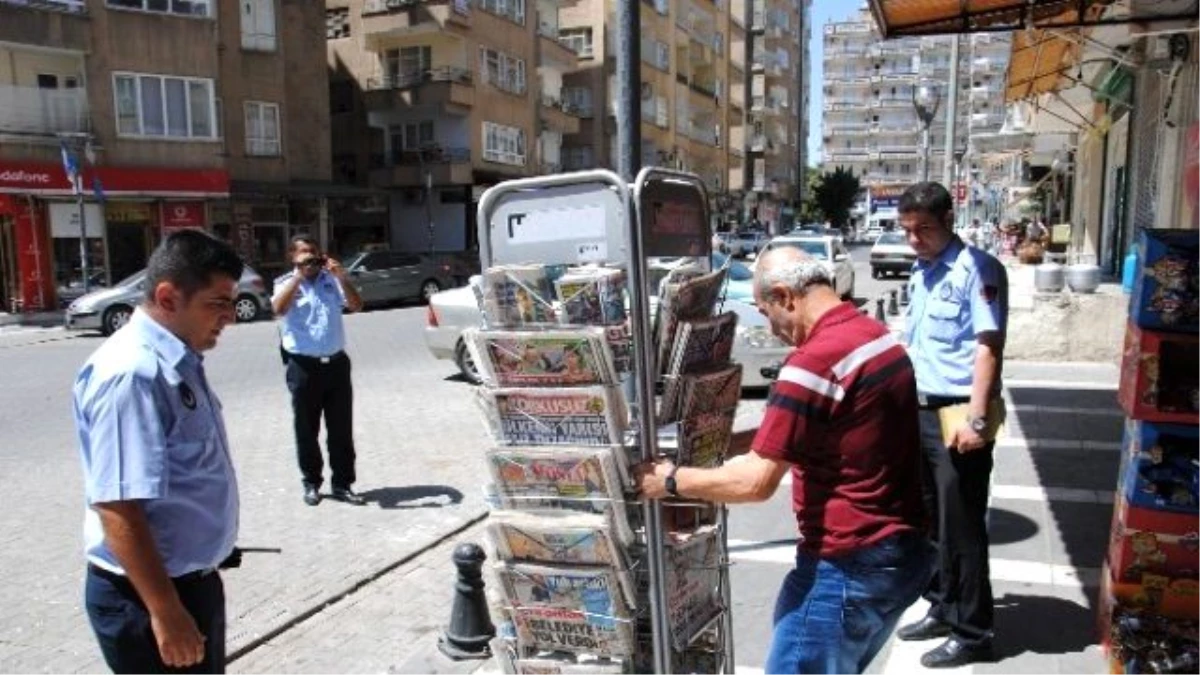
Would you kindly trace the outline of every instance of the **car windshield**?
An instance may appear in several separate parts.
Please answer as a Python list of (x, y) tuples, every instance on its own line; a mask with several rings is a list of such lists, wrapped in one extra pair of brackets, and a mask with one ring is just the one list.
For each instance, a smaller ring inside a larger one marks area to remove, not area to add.
[(826, 242), (818, 240), (794, 240), (780, 240), (771, 243), (770, 248), (790, 247), (797, 248), (819, 260), (829, 260)]
[(892, 232), (894, 233), (888, 233), (882, 234), (878, 240), (878, 243), (884, 245), (906, 245), (906, 240), (903, 234)]
[(734, 281), (748, 281), (753, 279), (753, 272), (745, 265), (735, 260), (731, 261), (727, 255), (720, 253), (714, 253), (712, 257), (712, 265), (714, 269), (720, 268), (729, 263), (728, 278)]
[(142, 270), (131, 275), (122, 280), (115, 285), (117, 287), (121, 287), (132, 286), (141, 283), (145, 275), (145, 270)]

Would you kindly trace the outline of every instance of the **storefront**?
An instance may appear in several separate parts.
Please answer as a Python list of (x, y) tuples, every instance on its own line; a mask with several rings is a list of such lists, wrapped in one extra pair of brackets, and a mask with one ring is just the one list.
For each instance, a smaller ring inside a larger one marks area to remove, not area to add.
[[(40, 311), (56, 308), (58, 288), (81, 281), (81, 255), (86, 252), (89, 274), (89, 286), (116, 282), (143, 268), (150, 253), (164, 235), (181, 228), (208, 229), (210, 200), (229, 198), (229, 175), (221, 169), (180, 170), (167, 168), (87, 167), (82, 181), (85, 186), (82, 209), (60, 164), (7, 161), (0, 163), (0, 278), (4, 311)], [(100, 191), (93, 189), (98, 180)]]

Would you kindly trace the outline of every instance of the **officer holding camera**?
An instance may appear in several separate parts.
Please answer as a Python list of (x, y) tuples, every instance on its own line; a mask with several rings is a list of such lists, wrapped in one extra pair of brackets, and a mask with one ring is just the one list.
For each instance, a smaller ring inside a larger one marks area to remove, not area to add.
[(353, 444), (351, 362), (344, 350), (343, 308), (353, 313), (362, 308), (362, 298), (349, 282), (338, 260), (324, 256), (315, 240), (305, 234), (292, 238), (289, 249), (295, 269), (276, 279), (272, 304), (275, 315), (280, 318), (281, 346), (292, 403), (298, 462), (302, 475), (305, 503), (313, 507), (321, 501), (319, 489), (323, 481), (323, 464), (318, 436), (323, 415), (325, 419), (333, 498), (359, 506), (365, 502), (351, 487), (355, 480), (355, 452)]

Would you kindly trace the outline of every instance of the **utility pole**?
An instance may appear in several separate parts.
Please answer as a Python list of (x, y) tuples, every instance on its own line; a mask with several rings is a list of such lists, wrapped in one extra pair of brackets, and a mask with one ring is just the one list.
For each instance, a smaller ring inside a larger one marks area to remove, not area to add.
[(797, 161), (795, 194), (796, 198), (795, 210), (796, 214), (796, 220), (799, 221), (800, 206), (805, 197), (806, 183), (806, 156), (807, 138), (804, 133), (805, 121), (807, 117), (807, 111), (803, 109), (806, 98), (805, 94), (808, 84), (806, 76), (807, 56), (806, 32), (808, 0), (800, 0), (798, 4), (798, 41), (799, 49), (798, 53), (796, 111), (797, 140), (796, 157)]
[[(80, 238), (79, 242), (81, 281), (83, 294), (88, 294), (90, 276), (89, 272), (88, 259), (87, 227), (82, 185), (82, 171), (77, 152), (77, 146), (80, 139), (78, 134), (63, 133), (59, 135), (63, 167), (71, 185), (76, 201), (80, 224)], [(85, 137), (84, 142), (90, 146), (90, 142)], [(88, 154), (92, 153), (89, 147)]]
[[(951, 161), (956, 143), (956, 138), (959, 91), (959, 60), (961, 36), (955, 34), (952, 39), (950, 55), (950, 79), (948, 97), (946, 108), (945, 130), (946, 130), (943, 148), (943, 163), (942, 184), (953, 191), (953, 169)], [(929, 180), (927, 175), (924, 180)], [(930, 161), (927, 156), (926, 162)]]
[(617, 98), (618, 172), (626, 182), (632, 182), (641, 168), (641, 101), (640, 96), (641, 28), (639, 0), (617, 0), (617, 25), (618, 48), (616, 69), (617, 73)]

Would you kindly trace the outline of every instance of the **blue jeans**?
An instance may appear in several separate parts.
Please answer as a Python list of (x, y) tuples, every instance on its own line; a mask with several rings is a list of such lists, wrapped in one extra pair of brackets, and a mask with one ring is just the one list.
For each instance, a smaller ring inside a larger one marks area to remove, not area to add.
[(796, 568), (785, 577), (775, 608), (773, 637), (765, 668), (767, 673), (861, 673), (882, 647), (894, 629), (903, 611), (918, 599), (929, 583), (933, 553), (924, 533), (906, 532), (889, 537), (870, 547), (840, 557), (823, 559), (804, 552), (798, 552)]

